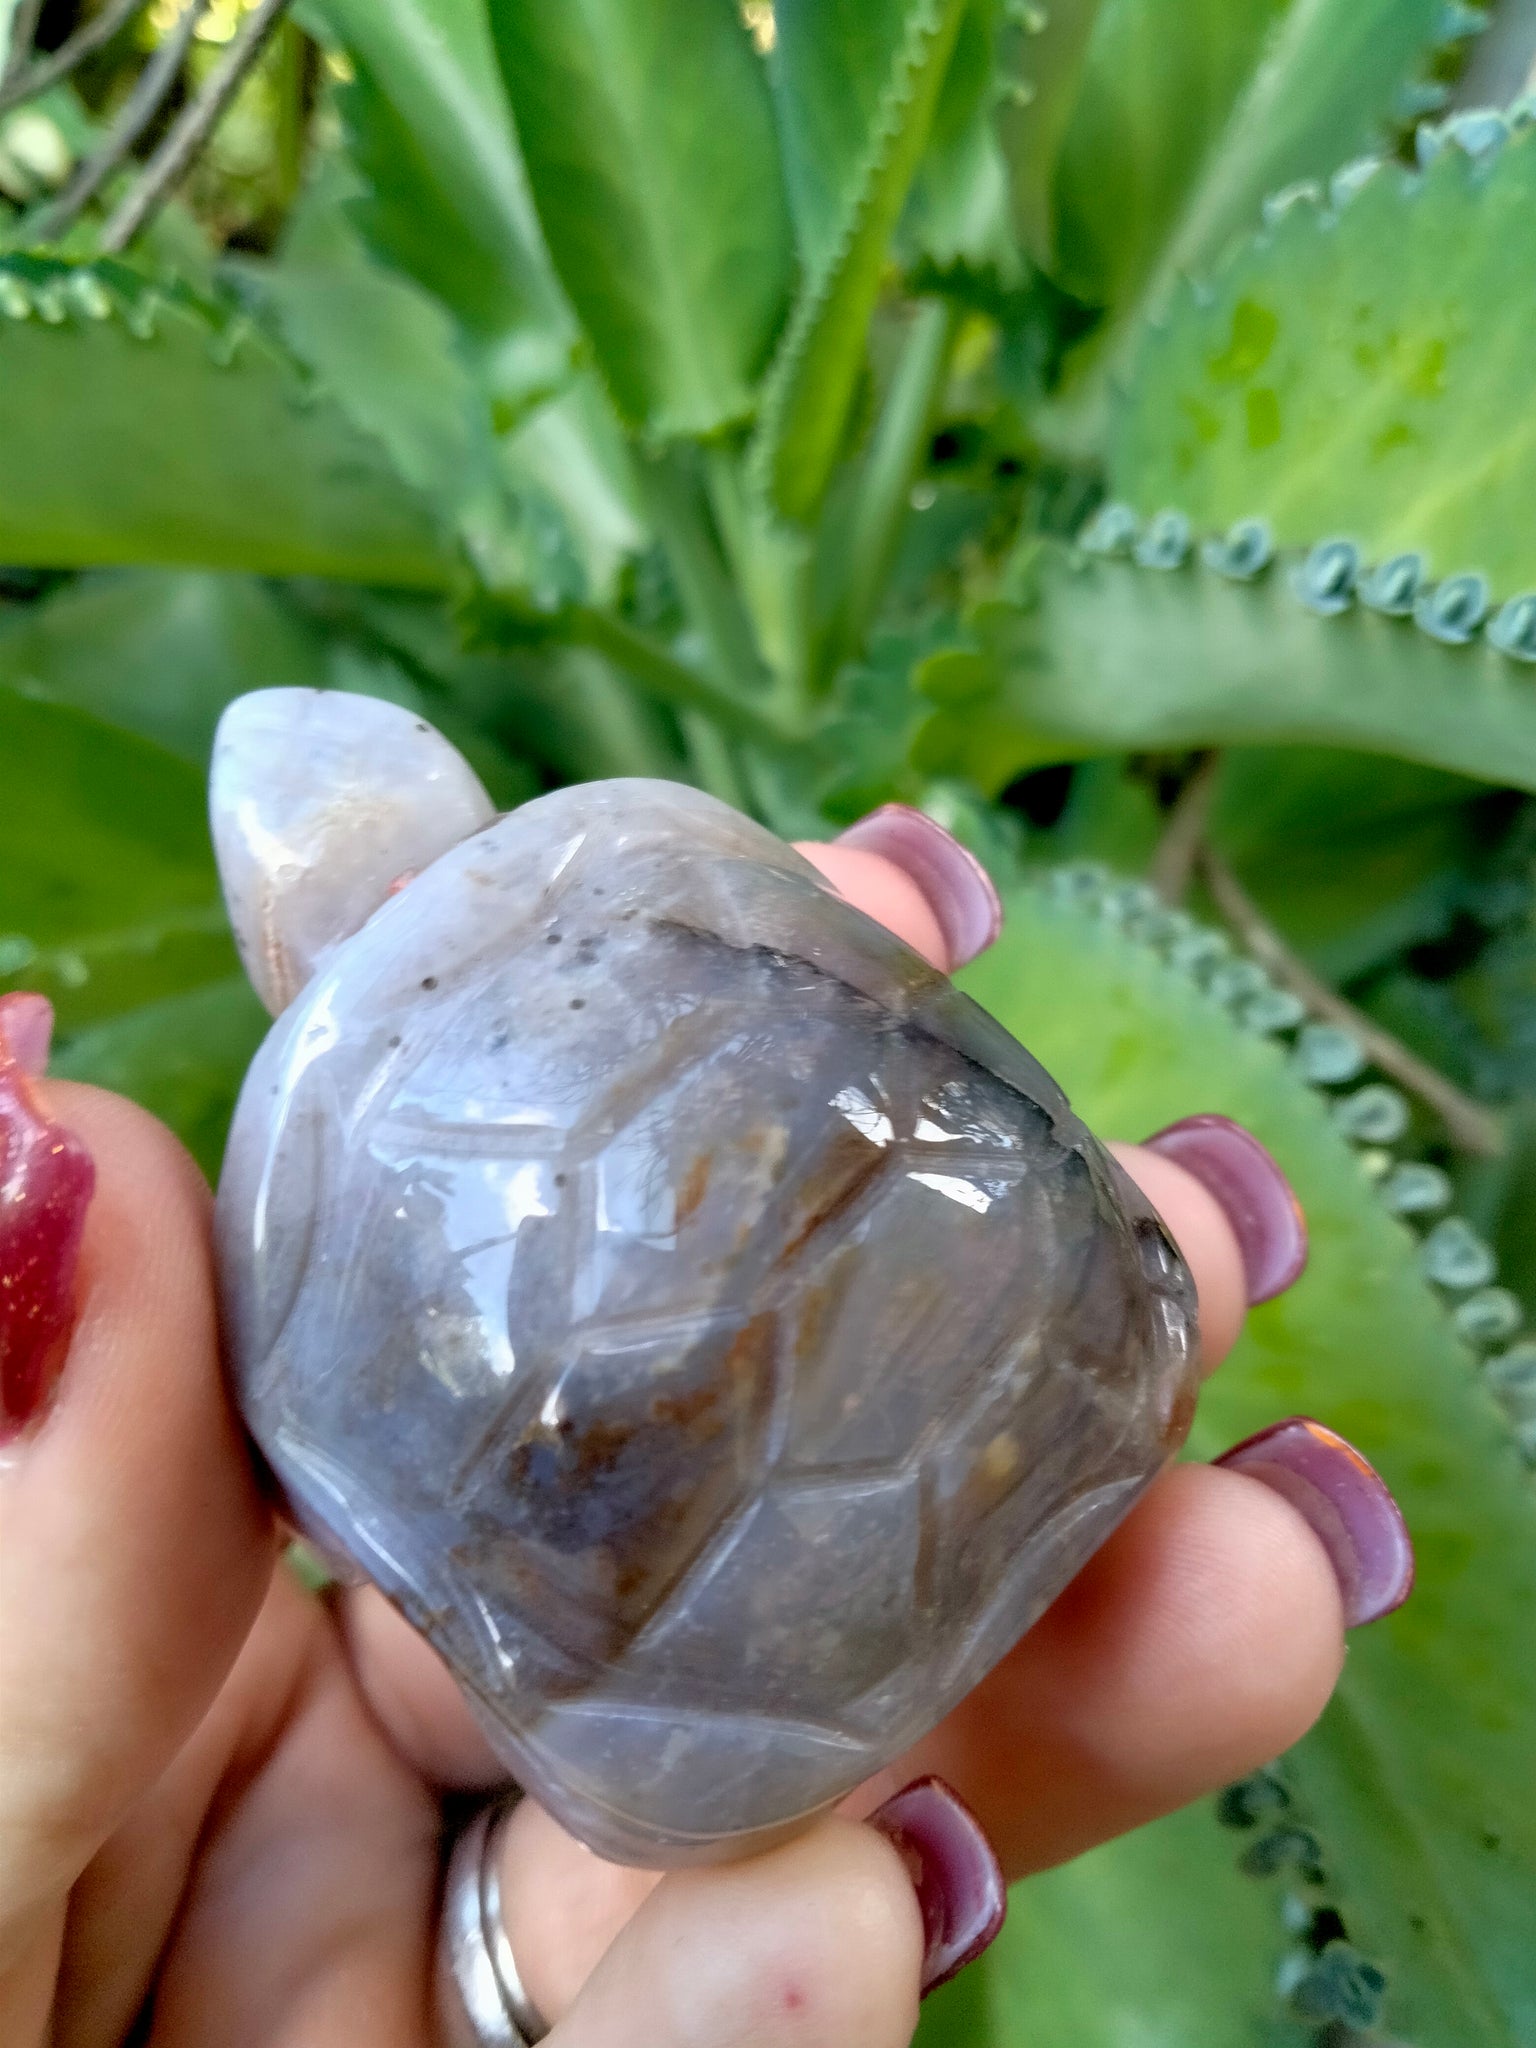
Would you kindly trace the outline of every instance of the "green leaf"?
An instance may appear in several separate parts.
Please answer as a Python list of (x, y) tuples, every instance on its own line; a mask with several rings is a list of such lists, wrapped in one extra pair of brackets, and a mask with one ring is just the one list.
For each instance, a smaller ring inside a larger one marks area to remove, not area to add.
[(589, 369), (577, 375), (560, 395), (531, 411), (504, 443), (504, 459), (514, 490), (542, 492), (560, 507), (590, 591), (601, 602), (611, 602), (623, 564), (640, 553), (648, 540), (625, 438), (597, 376)]
[(1052, 0), (1050, 7), (1024, 11), (1024, 19), (1013, 22), (1000, 59), (1001, 80), (994, 122), (1003, 156), (1014, 225), (1028, 253), (1048, 272), (1059, 268), (1055, 239), (1056, 171), (1082, 83), (1096, 21), (1105, 0)]
[(359, 428), (385, 445), (408, 484), (447, 508), (460, 502), (489, 476), (493, 455), (489, 406), (457, 352), (454, 326), (442, 307), (406, 279), (371, 263), (338, 264), (262, 263), (247, 261), (230, 265), (231, 278), (252, 308), (266, 317), (288, 350), (314, 374)]
[(211, 1182), (217, 1178), (230, 1119), (244, 1074), (271, 1022), (242, 973), (97, 1023), (69, 1039), (51, 1065), (57, 1078), (86, 1081), (128, 1096), (169, 1125), (192, 1152)]
[(499, 384), (523, 395), (552, 388), (563, 378), (575, 336), (574, 323), (547, 258), (493, 51), (484, 0), (308, 0), (321, 30), (345, 49), (357, 76), (338, 96), (352, 156), (365, 188), (353, 211), (375, 253), (438, 296), (478, 340), (501, 354)]
[(107, 263), (84, 271), (43, 258), (11, 257), (0, 263), (0, 560), (49, 566), (142, 561), (344, 577), (422, 587), (444, 587), (454, 573), (451, 547), (430, 505), (407, 484), (381, 443), (360, 432), (337, 405), (316, 392), (295, 364), (233, 311)]
[(1062, 146), (1054, 195), (1054, 270), (1062, 284), (1090, 303), (1122, 307), (1154, 276), (1165, 281), (1209, 263), (1235, 233), (1256, 224), (1262, 198), (1297, 179), (1328, 176), (1343, 162), (1383, 144), (1400, 121), (1402, 88), (1420, 75), (1443, 32), (1444, 0), (1113, 0), (1104, 0), (1094, 28), (1077, 102)]
[(1445, 46), (1465, 36), (1481, 17), (1434, 0), (1105, 0), (1096, 21), (1080, 94), (1060, 150), (1044, 261), (1060, 284), (1110, 315), (1068, 360), (1061, 396), (1039, 423), (1043, 434), (1064, 454), (1095, 453), (1103, 437), (1106, 402), (1148, 320), (1162, 317), (1183, 276), (1204, 273), (1242, 232), (1258, 227), (1265, 198), (1302, 180), (1326, 180), (1344, 164), (1388, 145), (1412, 111), (1444, 94), (1428, 80)]
[[(323, 590), (333, 605), (343, 585), (306, 586), (310, 610), (296, 604), (294, 590), (247, 577), (142, 568), (96, 572), (67, 582), (50, 595), (23, 607), (0, 609), (0, 682), (30, 696), (73, 706), (164, 746), (205, 773), (218, 716), (234, 696), (266, 687), (335, 688), (381, 697), (435, 721), (467, 756), (498, 806), (509, 808), (535, 792), (531, 772), (446, 698), (440, 679), (409, 652), (382, 647), (371, 637), (324, 616)], [(440, 599), (394, 597), (432, 610), (440, 638), (453, 645), (448, 608)]]
[[(928, 139), (901, 224), (900, 243), (907, 261), (916, 267), (919, 285), (933, 280), (948, 291), (958, 280), (974, 281), (995, 295), (1020, 288), (1026, 271), (1009, 216), (1008, 175), (994, 123), (998, 90), (999, 0), (969, 0), (935, 109)], [(1022, 39), (1022, 31), (1009, 31), (1010, 39)]]
[(1447, 143), (1422, 175), (1384, 166), (1335, 212), (1309, 202), (1293, 205), (1224, 270), (1209, 294), (1181, 293), (1165, 327), (1149, 335), (1114, 433), (1111, 467), (1115, 489), (1148, 509), (1177, 502), (1199, 530), (1219, 529), (1241, 516), (1262, 515), (1282, 545), (1347, 534), (1372, 562), (1416, 549), (1438, 573), (1481, 571), (1498, 597), (1536, 587), (1536, 413), (1530, 405), (1531, 337), (1536, 330), (1536, 269), (1528, 255), (1536, 202), (1536, 134), (1525, 131), (1473, 154)]
[(658, 435), (709, 435), (750, 415), (756, 386), (784, 316), (791, 274), (790, 237), (766, 81), (732, 0), (565, 0), (561, 6), (528, 6), (521, 0), (491, 0), (491, 29), (549, 250), (620, 412), (630, 425)]
[[(1351, 1943), (1388, 1971), (1388, 2030), (1422, 2048), (1516, 2048), (1536, 2031), (1536, 1979), (1530, 1970), (1529, 1907), (1536, 1890), (1536, 1804), (1511, 1791), (1528, 1783), (1536, 1733), (1536, 1665), (1516, 1649), (1536, 1598), (1536, 1493), (1421, 1267), (1415, 1238), (1387, 1211), (1320, 1094), (1305, 1085), (1277, 1043), (1237, 1028), (1227, 1010), (1152, 947), (1063, 893), (1029, 886), (1009, 895), (1004, 939), (964, 974), (964, 983), (1058, 1075), (1080, 1113), (1099, 1131), (1134, 1135), (1195, 1111), (1223, 1112), (1245, 1122), (1278, 1156), (1308, 1212), (1313, 1251), (1307, 1274), (1288, 1294), (1252, 1313), (1242, 1343), (1204, 1393), (1193, 1448), (1204, 1457), (1279, 1416), (1314, 1413), (1342, 1431), (1382, 1470), (1402, 1505), (1418, 1548), (1416, 1593), (1397, 1615), (1355, 1635), (1335, 1703), (1288, 1761), (1288, 1776), (1317, 1824)], [(1158, 1882), (1138, 1909), (1150, 1919), (1174, 1911)], [(1094, 1948), (1094, 1971), (1113, 1970), (1117, 1943)], [(1014, 1907), (1028, 1913), (1028, 1885)]]
[(938, 704), (916, 740), (914, 761), (928, 773), (965, 775), (993, 794), (1025, 770), (1052, 761), (1137, 749), (1311, 741), (1388, 754), (1527, 789), (1536, 789), (1536, 673), (1481, 640), (1447, 647), (1410, 624), (1357, 606), (1326, 618), (1307, 608), (1292, 588), (1288, 563), (1249, 583), (1231, 580), (1199, 565), (1162, 569), (1087, 554), (1049, 542), (1033, 545), (1018, 570), (1024, 602), (983, 604), (971, 620), (973, 645), (931, 658), (918, 672), (918, 687)]
[(186, 761), (69, 708), (37, 702), (0, 687), (0, 760), (21, 766), (7, 777), (6, 801), (0, 809), (0, 988), (31, 987), (51, 996), (66, 1031), (237, 971), (208, 840), (203, 776)]
[(1238, 1842), (1218, 1827), (1209, 1804), (1203, 1802), (1015, 1888), (1003, 1933), (970, 1975), (980, 1985), (986, 2025), (969, 2031), (936, 2029), (932, 2048), (949, 2039), (956, 2048), (1033, 2048), (1037, 2042), (1092, 2048), (1304, 2048), (1311, 2036), (1298, 2024), (1287, 2024), (1276, 2003), (1273, 1981), (1281, 1937), (1272, 1893), (1236, 1870)]
[(218, 716), (230, 698), (252, 688), (275, 686), (323, 687), (330, 679), (325, 641), (257, 579), (190, 571), (124, 570), (81, 577), (34, 604), (0, 613), (0, 684), (71, 705), (147, 738), (205, 768)]
[(786, 178), (794, 203), (806, 266), (802, 291), (770, 372), (753, 460), (771, 503), (789, 520), (808, 523), (819, 507), (839, 455), (865, 361), (868, 327), (879, 297), (889, 246), (925, 144), (965, 7), (965, 0), (883, 0), (879, 9), (799, 0), (780, 7), (773, 77), (785, 146)]
[(1473, 781), (1374, 755), (1295, 747), (1233, 750), (1223, 761), (1208, 836), (1273, 923), (1326, 979), (1339, 984), (1379, 966), (1402, 949), (1445, 935), (1478, 845), (1473, 801), (1485, 792)]
[(402, 476), (458, 534), (482, 581), (539, 618), (586, 596), (586, 582), (571, 534), (552, 493), (527, 472), (517, 479), (493, 433), (491, 399), (458, 353), (456, 328), (442, 306), (409, 281), (366, 260), (348, 263), (239, 263), (230, 266), (232, 282), (359, 429), (385, 446)]

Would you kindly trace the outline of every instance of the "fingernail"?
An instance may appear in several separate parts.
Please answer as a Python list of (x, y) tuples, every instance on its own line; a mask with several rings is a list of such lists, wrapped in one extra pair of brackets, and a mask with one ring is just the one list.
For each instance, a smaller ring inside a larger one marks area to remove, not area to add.
[(0, 1039), (24, 1073), (39, 1078), (46, 1070), (54, 1023), (53, 1007), (45, 996), (29, 992), (14, 992), (0, 996)]
[(1362, 1455), (1341, 1436), (1312, 1419), (1293, 1418), (1269, 1427), (1240, 1443), (1214, 1462), (1259, 1480), (1292, 1503), (1322, 1541), (1339, 1580), (1348, 1628), (1378, 1620), (1403, 1604), (1413, 1587), (1415, 1568), (1413, 1545), (1404, 1518), (1386, 1483)]
[(1143, 1141), (1147, 1148), (1174, 1161), (1200, 1181), (1224, 1209), (1240, 1246), (1250, 1306), (1267, 1301), (1289, 1288), (1304, 1271), (1308, 1254), (1307, 1226), (1301, 1207), (1280, 1166), (1262, 1143), (1239, 1124), (1223, 1115), (1202, 1114), (1180, 1120)]
[(999, 895), (985, 868), (952, 834), (924, 813), (906, 804), (894, 803), (881, 806), (838, 835), (837, 843), (882, 855), (902, 869), (919, 888), (933, 912), (946, 944), (952, 969), (962, 967), (993, 943), (1001, 931), (1003, 916)]
[(929, 1775), (900, 1790), (870, 1817), (870, 1823), (892, 1841), (906, 1866), (917, 1895), (926, 1940), (920, 1991), (926, 1995), (955, 1975), (989, 1946), (1003, 1926), (1006, 1910), (1006, 1891), (1000, 1866), (980, 1823), (945, 1781)]
[(0, 1444), (9, 1440), (34, 1419), (52, 1391), (65, 1358), (74, 1317), (74, 1283), (86, 1213), (94, 1187), (94, 1165), (80, 1141), (47, 1116), (31, 1088), (31, 1079), (47, 1056), (47, 1036), (35, 1008), (15, 1007), (9, 997), (0, 1011)]

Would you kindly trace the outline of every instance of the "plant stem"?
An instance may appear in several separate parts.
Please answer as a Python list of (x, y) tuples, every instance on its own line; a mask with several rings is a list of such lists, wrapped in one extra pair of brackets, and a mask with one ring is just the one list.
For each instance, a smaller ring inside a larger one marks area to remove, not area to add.
[(678, 716), (698, 783), (707, 792), (736, 809), (751, 814), (752, 805), (738, 770), (730, 742), (711, 718), (694, 711), (683, 711)]
[(1170, 907), (1178, 907), (1187, 893), (1195, 872), (1221, 767), (1221, 755), (1215, 750), (1201, 754), (1168, 815), (1166, 826), (1148, 871), (1148, 880)]
[(919, 305), (912, 318), (861, 475), (846, 552), (840, 597), (817, 652), (813, 673), (817, 688), (826, 688), (839, 663), (862, 644), (908, 513), (912, 481), (930, 435), (934, 411), (945, 381), (960, 314), (948, 301), (930, 300)]
[(688, 616), (703, 641), (718, 680), (745, 695), (762, 691), (769, 679), (748, 616), (726, 570), (695, 481), (675, 452), (638, 459), (637, 473), (649, 518), (667, 553)]
[(136, 145), (169, 96), (182, 69), (198, 23), (208, 0), (189, 0), (182, 13), (146, 63), (99, 150), (81, 164), (65, 188), (28, 223), (31, 238), (42, 243), (60, 239)]
[(563, 617), (564, 638), (600, 653), (652, 696), (676, 709), (705, 712), (723, 729), (760, 746), (781, 750), (803, 737), (767, 711), (723, 688), (712, 678), (682, 663), (656, 641), (614, 616), (590, 606), (575, 606)]
[[(188, 172), (275, 29), (289, 0), (262, 0), (245, 18), (222, 58), (195, 97), (184, 108), (103, 230), (101, 245), (107, 252), (120, 252), (131, 243)], [(202, 0), (191, 0), (190, 12), (201, 10)]]
[[(13, 32), (13, 58), (0, 89), (0, 113), (46, 91), (112, 38), (146, 6), (146, 0), (109, 0), (99, 13), (83, 24), (55, 51), (22, 69), (32, 37), (28, 31), (25, 45), (17, 38), (24, 25), (24, 12), (19, 7)], [(34, 17), (39, 10), (32, 4), (31, 11)]]
[[(42, 0), (17, 0), (10, 24), (8, 44), (3, 67), (3, 76), (8, 82), (20, 71), (31, 53), (42, 8)], [(10, 99), (0, 95), (0, 108), (13, 103)]]
[(703, 450), (704, 471), (711, 505), (732, 577), (752, 622), (757, 645), (775, 681), (775, 696), (782, 709), (795, 713), (805, 710), (809, 635), (808, 578), (810, 543), (806, 536), (777, 525), (750, 498), (744, 484), (740, 450), (718, 442)]
[(1469, 1152), (1488, 1157), (1499, 1155), (1505, 1146), (1501, 1121), (1317, 976), (1293, 951), (1249, 896), (1223, 858), (1206, 845), (1199, 853), (1198, 868), (1217, 908), (1255, 959), (1282, 985), (1294, 991), (1316, 1015), (1347, 1030), (1362, 1045), (1374, 1065), (1437, 1112), (1453, 1140)]

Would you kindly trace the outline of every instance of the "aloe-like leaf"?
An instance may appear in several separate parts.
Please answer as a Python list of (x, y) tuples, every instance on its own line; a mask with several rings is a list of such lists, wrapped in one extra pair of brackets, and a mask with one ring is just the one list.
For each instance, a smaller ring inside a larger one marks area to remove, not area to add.
[[(1288, 1294), (1252, 1314), (1243, 1341), (1204, 1393), (1193, 1448), (1205, 1457), (1274, 1418), (1316, 1412), (1378, 1463), (1401, 1503), (1418, 1547), (1419, 1584), (1405, 1609), (1355, 1637), (1335, 1703), (1287, 1762), (1288, 1777), (1316, 1823), (1351, 1944), (1387, 1972), (1387, 2030), (1421, 2048), (1514, 2048), (1536, 2030), (1536, 1981), (1529, 1968), (1529, 1901), (1536, 1892), (1536, 1806), (1509, 1793), (1527, 1782), (1536, 1729), (1536, 1665), (1514, 1651), (1536, 1597), (1536, 1492), (1446, 1310), (1460, 1295), (1426, 1278), (1426, 1249), (1390, 1211), (1341, 1126), (1340, 1108), (1307, 1084), (1279, 1043), (1248, 1029), (1178, 961), (1188, 926), (1134, 908), (1167, 951), (1125, 929), (1125, 891), (1075, 893), (1031, 885), (1010, 894), (1004, 938), (963, 980), (1064, 1082), (1076, 1107), (1097, 1129), (1134, 1135), (1195, 1111), (1223, 1111), (1252, 1128), (1281, 1160), (1308, 1213), (1313, 1251), (1307, 1274)], [(1141, 1905), (1148, 1918), (1169, 1910), (1161, 1885)], [(1113, 1945), (1092, 1957), (1095, 1972), (1113, 1968)], [(1030, 1985), (1021, 1979), (1012, 1992), (1026, 2011)], [(1027, 1885), (1014, 1910), (1029, 1912)]]
[(1536, 128), (1508, 133), (1496, 117), (1479, 117), (1465, 147), (1448, 138), (1422, 174), (1384, 166), (1334, 208), (1306, 199), (1289, 207), (1224, 269), (1209, 292), (1181, 292), (1165, 325), (1148, 336), (1115, 427), (1110, 467), (1116, 489), (1147, 509), (1176, 502), (1199, 530), (1216, 530), (1245, 515), (1263, 516), (1282, 545), (1347, 534), (1373, 563), (1416, 552), (1426, 575), (1480, 572), (1496, 600), (1536, 588), (1536, 414), (1531, 405), (1531, 336), (1536, 330), (1536, 269), (1528, 258), (1536, 203)]
[(806, 523), (816, 515), (841, 448), (865, 359), (868, 325), (877, 302), (890, 242), (922, 153), (965, 8), (965, 0), (886, 0), (872, 8), (799, 0), (780, 8), (773, 74), (785, 150), (786, 173), (806, 268), (801, 293), (769, 374), (753, 460), (771, 503), (789, 520)]
[(732, 0), (569, 0), (557, 7), (491, 0), (491, 28), (547, 246), (615, 401), (628, 424), (658, 435), (708, 435), (745, 418), (784, 317), (792, 276), (791, 240), (766, 79)]
[(146, 741), (65, 707), (34, 701), (0, 686), (0, 761), (23, 766), (7, 776), (5, 804), (0, 805), (0, 987), (36, 988), (53, 999), (65, 1031), (238, 972), (208, 840), (203, 776), (191, 764)]
[(120, 264), (81, 269), (40, 257), (13, 256), (0, 263), (0, 559), (51, 566), (143, 561), (342, 577), (419, 587), (443, 587), (453, 578), (453, 545), (434, 507), (408, 483), (382, 443), (362, 432), (271, 339), (253, 331), (237, 309), (158, 285)]
[(1021, 601), (984, 603), (971, 620), (973, 644), (931, 657), (917, 672), (918, 686), (938, 707), (916, 736), (914, 761), (929, 774), (965, 775), (993, 794), (1026, 769), (1057, 760), (1147, 748), (1306, 741), (1394, 755), (1500, 783), (1536, 790), (1536, 670), (1493, 646), (1486, 635), (1449, 647), (1408, 620), (1385, 616), (1341, 594), (1335, 615), (1320, 614), (1316, 581), (1292, 563), (1276, 562), (1247, 582), (1189, 560), (1168, 569), (1094, 555), (1047, 542), (1034, 544), (1020, 567)]
[(369, 244), (387, 263), (413, 277), (443, 301), (479, 342), (499, 355), (498, 386), (523, 397), (553, 388), (564, 375), (577, 330), (547, 257), (492, 48), (485, 0), (308, 0), (320, 31), (344, 50), (356, 74), (338, 97), (352, 157), (365, 189), (352, 208)]

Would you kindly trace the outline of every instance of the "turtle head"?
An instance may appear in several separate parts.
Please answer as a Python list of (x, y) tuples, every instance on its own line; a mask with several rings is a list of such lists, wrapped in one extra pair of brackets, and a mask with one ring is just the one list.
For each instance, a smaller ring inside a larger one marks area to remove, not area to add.
[(224, 894), (243, 962), (257, 993), (274, 1016), (284, 1010), (311, 978), (325, 952), (358, 930), (401, 882), (495, 819), (495, 809), (463, 755), (426, 721), (393, 703), (345, 692), (283, 687), (249, 694), (229, 704), (216, 734), (210, 778), (211, 828)]

